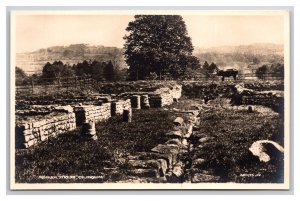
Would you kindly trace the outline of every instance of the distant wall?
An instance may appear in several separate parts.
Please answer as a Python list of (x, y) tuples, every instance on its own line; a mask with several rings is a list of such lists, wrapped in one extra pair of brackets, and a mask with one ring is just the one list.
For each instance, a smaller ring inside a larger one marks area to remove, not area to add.
[(172, 104), (173, 102), (181, 97), (182, 93), (182, 86), (180, 85), (175, 85), (172, 89), (168, 88), (161, 88), (157, 90), (152, 94), (149, 94), (149, 99), (150, 107), (161, 107)]

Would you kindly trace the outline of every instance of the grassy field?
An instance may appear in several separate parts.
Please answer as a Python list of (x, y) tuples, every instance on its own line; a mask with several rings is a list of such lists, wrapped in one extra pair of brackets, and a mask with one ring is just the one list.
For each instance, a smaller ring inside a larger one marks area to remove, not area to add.
[[(250, 113), (245, 110), (237, 110), (218, 107), (213, 107), (209, 111), (200, 113), (200, 117), (201, 121), (199, 129), (192, 140), (193, 145), (196, 147), (200, 145), (198, 140), (203, 137), (212, 137), (213, 139), (205, 143), (201, 143), (202, 149), (199, 151), (190, 153), (191, 157), (205, 158), (206, 162), (200, 167), (203, 169), (213, 173), (221, 178), (220, 182), (263, 183), (273, 183), (283, 182), (283, 164), (278, 161), (273, 161), (266, 163), (259, 162), (258, 157), (252, 155), (249, 149), (252, 143), (258, 140), (272, 140), (284, 146), (284, 138), (283, 121), (278, 114), (272, 112), (268, 113), (255, 112)], [(192, 105), (200, 102), (190, 99), (185, 99), (171, 106), (175, 108), (188, 108)]]
[[(133, 123), (123, 123), (121, 116), (112, 117), (109, 121), (96, 124), (96, 128), (98, 140), (94, 141), (82, 141), (80, 138), (80, 129), (61, 135), (57, 138), (53, 138), (48, 141), (27, 150), (17, 150), (16, 155), (16, 181), (19, 182), (84, 182), (112, 182), (126, 178), (126, 157), (142, 151), (149, 151), (158, 144), (164, 141), (164, 134), (172, 128), (172, 121), (174, 117), (169, 112), (158, 109), (153, 109), (149, 110), (140, 110), (133, 113)], [(54, 178), (49, 178), (49, 176), (79, 176), (78, 178), (72, 179)], [(80, 178), (80, 176), (96, 176), (96, 179), (92, 178)], [(41, 178), (46, 175), (48, 178)]]

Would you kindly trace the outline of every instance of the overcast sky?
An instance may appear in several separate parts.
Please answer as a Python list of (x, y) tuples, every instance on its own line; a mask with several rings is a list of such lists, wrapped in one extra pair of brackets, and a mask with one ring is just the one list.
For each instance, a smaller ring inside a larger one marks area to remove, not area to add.
[[(16, 16), (16, 39), (15, 37), (16, 52), (24, 52), (31, 51), (52, 46), (85, 43), (93, 45), (98, 45), (122, 47), (124, 42), (122, 38), (126, 33), (125, 29), (130, 21), (134, 19), (132, 15), (22, 15)], [(284, 44), (284, 20), (282, 15), (267, 15), (263, 16), (259, 15), (228, 16), (182, 15), (186, 23), (189, 36), (192, 38), (192, 42), (195, 47), (205, 47), (228, 45), (240, 45), (256, 43), (269, 43)]]

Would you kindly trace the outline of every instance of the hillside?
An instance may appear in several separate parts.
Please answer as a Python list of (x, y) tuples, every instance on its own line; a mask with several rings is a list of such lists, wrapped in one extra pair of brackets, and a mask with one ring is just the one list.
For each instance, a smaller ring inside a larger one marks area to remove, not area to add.
[(18, 53), (16, 55), (16, 65), (24, 70), (26, 73), (31, 74), (36, 73), (41, 71), (46, 62), (52, 62), (56, 60), (60, 60), (64, 63), (68, 63), (71, 65), (75, 64), (84, 60), (96, 60), (100, 62), (106, 62), (111, 60), (115, 66), (122, 68), (126, 68), (126, 64), (123, 57), (123, 51), (121, 48), (100, 46), (93, 46), (85, 44), (73, 44), (68, 46), (55, 46), (44, 49), (40, 49), (36, 51), (32, 52)]
[(221, 68), (231, 68), (233, 67), (238, 69), (241, 71), (245, 71), (246, 74), (251, 72), (263, 64), (284, 63), (284, 49), (283, 45), (264, 43), (266, 44), (257, 44), (234, 46), (223, 46), (207, 48), (195, 48), (194, 55), (198, 57), (202, 65), (206, 60), (209, 63), (213, 62), (217, 64)]
[[(96, 60), (102, 62), (111, 60), (115, 66), (122, 68), (126, 68), (127, 66), (124, 60), (123, 53), (124, 49), (113, 47), (97, 46), (93, 46), (85, 44), (75, 44), (67, 46), (55, 46), (44, 49), (40, 49), (33, 52), (17, 53), (16, 58), (16, 65), (24, 70), (27, 74), (31, 74), (41, 72), (43, 66), (48, 62), (52, 62), (56, 60), (60, 60), (64, 63), (75, 64), (84, 60)], [(207, 48), (195, 48), (194, 55), (199, 58), (202, 65), (205, 61), (217, 63), (219, 68), (231, 68), (233, 67), (238, 69), (244, 73), (251, 73), (258, 67), (264, 64), (280, 63), (284, 63), (283, 49), (283, 45), (273, 44), (250, 44), (252, 45), (228, 46), (222, 46)]]

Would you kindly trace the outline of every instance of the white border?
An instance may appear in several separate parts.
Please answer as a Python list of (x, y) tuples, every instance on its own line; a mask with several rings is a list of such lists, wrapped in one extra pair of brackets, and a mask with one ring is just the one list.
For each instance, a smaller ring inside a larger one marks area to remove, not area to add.
[(284, 16), (284, 27), (285, 31), (284, 33), (285, 39), (284, 43), (285, 65), (285, 134), (284, 142), (285, 146), (285, 163), (284, 174), (285, 180), (283, 184), (271, 184), (267, 183), (255, 184), (218, 183), (207, 183), (191, 184), (187, 183), (179, 184), (135, 184), (127, 183), (123, 184), (117, 183), (91, 184), (86, 183), (82, 184), (16, 184), (14, 180), (15, 165), (14, 130), (14, 113), (15, 93), (14, 86), (15, 88), (14, 79), (14, 68), (11, 68), (10, 80), (11, 92), (10, 96), (11, 98), (11, 123), (10, 125), (11, 133), (10, 156), (11, 160), (10, 167), (11, 165), (10, 174), (10, 186), (11, 190), (38, 189), (180, 189), (178, 190), (187, 189), (289, 189), (290, 163), (289, 154), (290, 156), (290, 132), (289, 128), (290, 120), (289, 116), (290, 114), (290, 101), (289, 97), (290, 91), (289, 85), (290, 79), (290, 33), (289, 12), (285, 10), (206, 10), (126, 10), (105, 10), (97, 11), (85, 10), (69, 11), (71, 10), (63, 11), (55, 11), (42, 10), (38, 11), (11, 11), (11, 18), (11, 66), (15, 66), (15, 34), (15, 16), (22, 15), (57, 15), (61, 14), (68, 15), (113, 15), (156, 14), (169, 14), (192, 15), (280, 15)]

